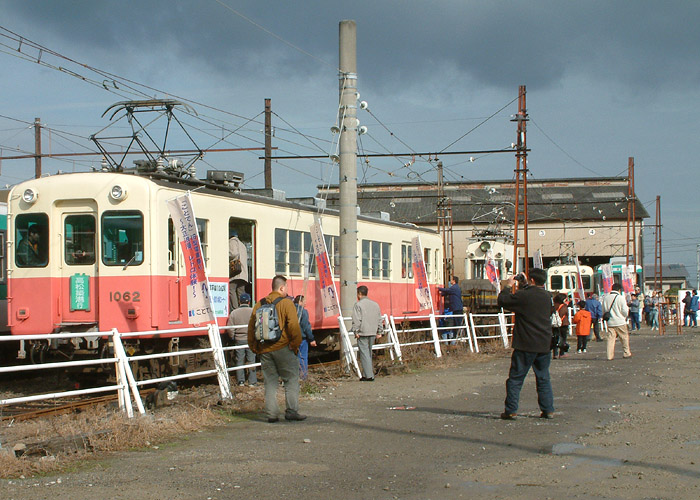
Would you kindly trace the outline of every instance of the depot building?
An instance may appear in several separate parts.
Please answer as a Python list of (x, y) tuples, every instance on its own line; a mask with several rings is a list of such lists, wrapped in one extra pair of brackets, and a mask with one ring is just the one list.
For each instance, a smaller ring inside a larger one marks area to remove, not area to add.
[[(533, 257), (539, 249), (545, 266), (577, 255), (582, 265), (594, 266), (609, 262), (611, 258), (626, 256), (628, 235), (628, 205), (633, 213), (635, 239), (630, 235), (630, 253), (632, 253), (632, 241), (636, 241), (638, 265), (642, 262), (643, 235), (641, 222), (650, 215), (634, 194), (629, 195), (628, 177), (603, 177), (599, 178), (582, 178), (528, 180), (527, 187), (529, 239), (528, 250), (531, 266)], [(504, 267), (512, 266), (513, 252), (513, 231), (515, 216), (515, 181), (511, 180), (450, 183), (444, 185), (440, 197), (437, 185), (418, 183), (371, 184), (358, 185), (357, 203), (361, 213), (437, 229), (439, 216), (445, 227), (451, 227), (454, 259), (454, 273), (461, 278), (480, 276), (486, 252), (491, 251), (496, 259), (502, 262)], [(328, 207), (339, 208), (339, 193), (337, 185), (319, 186), (319, 198), (325, 198)], [(517, 243), (523, 244), (522, 214)], [(520, 196), (522, 212), (523, 189), (521, 184)], [(519, 258), (524, 256), (520, 247)]]

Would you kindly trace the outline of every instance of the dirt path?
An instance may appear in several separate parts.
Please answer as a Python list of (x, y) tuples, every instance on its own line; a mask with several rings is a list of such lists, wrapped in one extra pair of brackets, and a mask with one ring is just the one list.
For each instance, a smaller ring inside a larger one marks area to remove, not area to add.
[[(302, 412), (310, 416), (305, 422), (268, 424), (257, 415), (254, 420), (243, 419), (212, 431), (191, 435), (159, 449), (116, 454), (98, 462), (89, 462), (82, 470), (43, 478), (0, 481), (0, 498), (91, 499), (95, 498), (152, 499), (302, 498), (306, 499), (349, 498), (425, 499), (460, 498), (501, 499), (521, 498), (700, 499), (700, 400), (697, 391), (700, 334), (657, 336), (645, 329), (632, 338), (633, 359), (605, 361), (604, 344), (592, 342), (588, 353), (553, 362), (552, 371), (557, 412), (555, 420), (539, 420), (533, 378), (528, 377), (523, 391), (519, 419), (510, 423), (497, 418), (503, 407), (504, 383), (509, 361), (506, 357), (465, 364), (458, 367), (380, 378), (373, 383), (343, 382), (331, 391), (302, 400)], [(388, 409), (402, 406), (415, 409)]]

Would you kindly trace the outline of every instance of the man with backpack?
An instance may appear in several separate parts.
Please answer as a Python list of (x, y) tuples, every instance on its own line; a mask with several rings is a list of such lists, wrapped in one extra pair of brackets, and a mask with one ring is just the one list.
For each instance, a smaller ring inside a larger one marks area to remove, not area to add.
[(302, 339), (296, 308), (292, 300), (287, 297), (287, 280), (284, 276), (278, 275), (272, 279), (272, 292), (255, 304), (248, 327), (248, 343), (252, 351), (260, 355), (265, 391), (265, 405), (267, 421), (273, 423), (279, 421), (279, 408), (277, 402), (277, 393), (280, 377), (284, 384), (286, 406), (285, 419), (291, 421), (301, 421), (307, 417), (298, 413), (299, 385), (299, 363), (297, 355)]

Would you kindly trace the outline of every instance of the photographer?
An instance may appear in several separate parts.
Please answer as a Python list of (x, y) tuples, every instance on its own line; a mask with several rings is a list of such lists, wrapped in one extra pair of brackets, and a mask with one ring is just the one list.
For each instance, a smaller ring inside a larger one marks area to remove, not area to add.
[(551, 317), (552, 300), (550, 294), (543, 288), (546, 281), (546, 272), (540, 268), (530, 269), (528, 280), (523, 274), (517, 276), (518, 289), (515, 293), (511, 291), (517, 279), (511, 278), (503, 282), (504, 287), (498, 297), (498, 305), (515, 313), (515, 323), (512, 344), (513, 350), (509, 375), (506, 384), (505, 410), (500, 417), (505, 420), (512, 420), (516, 417), (521, 389), (525, 378), (531, 367), (535, 373), (539, 407), (541, 411), (541, 418), (552, 418), (554, 410), (552, 389), (549, 372), (550, 363)]

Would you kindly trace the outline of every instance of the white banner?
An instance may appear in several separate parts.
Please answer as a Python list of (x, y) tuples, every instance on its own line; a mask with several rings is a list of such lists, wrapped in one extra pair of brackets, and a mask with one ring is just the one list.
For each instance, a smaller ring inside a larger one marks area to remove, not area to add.
[(327, 317), (340, 314), (340, 308), (338, 302), (336, 290), (329, 258), (321, 225), (320, 220), (317, 220), (310, 228), (312, 244), (316, 260), (320, 290), (324, 314), (324, 317)]
[(185, 278), (187, 284), (186, 291), (189, 324), (205, 323), (215, 320), (204, 263), (200, 240), (198, 234), (196, 220), (190, 194), (186, 194), (173, 199), (166, 202), (172, 218), (174, 226), (180, 239), (187, 274)]
[(414, 273), (414, 279), (416, 287), (415, 293), (420, 306), (420, 310), (433, 309), (433, 304), (429, 285), (427, 275), (421, 244), (419, 235), (412, 239), (412, 262)]
[(539, 249), (538, 249), (535, 254), (533, 258), (533, 264), (535, 268), (545, 269), (544, 268), (542, 254), (541, 250)]

